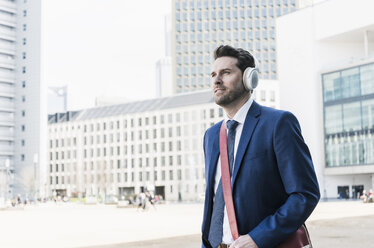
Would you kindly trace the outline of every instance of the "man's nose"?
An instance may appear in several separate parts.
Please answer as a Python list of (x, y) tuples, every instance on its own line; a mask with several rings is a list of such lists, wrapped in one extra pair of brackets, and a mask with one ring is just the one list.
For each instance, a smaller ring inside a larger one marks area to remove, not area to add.
[(218, 75), (212, 78), (212, 80), (213, 84), (216, 85), (222, 84), (222, 78)]

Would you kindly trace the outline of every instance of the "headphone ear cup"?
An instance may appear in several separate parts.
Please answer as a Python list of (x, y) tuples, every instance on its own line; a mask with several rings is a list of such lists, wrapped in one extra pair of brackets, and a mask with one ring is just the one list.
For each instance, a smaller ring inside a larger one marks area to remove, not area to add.
[(258, 84), (259, 78), (259, 72), (257, 68), (255, 68), (247, 67), (243, 74), (243, 82), (244, 86), (247, 91), (250, 91), (256, 88)]

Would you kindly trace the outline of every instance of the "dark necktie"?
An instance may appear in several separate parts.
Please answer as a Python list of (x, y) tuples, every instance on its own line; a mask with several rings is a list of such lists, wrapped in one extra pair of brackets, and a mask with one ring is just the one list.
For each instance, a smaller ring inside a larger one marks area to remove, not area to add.
[[(225, 206), (223, 193), (222, 184), (221, 180), (220, 180), (215, 196), (211, 221), (209, 234), (208, 239), (212, 247), (217, 248), (222, 241), (223, 231), (224, 207)], [(234, 150), (235, 140), (236, 128), (239, 123), (233, 120), (230, 120), (226, 123), (228, 130), (227, 144), (228, 148), (228, 156), (230, 171), (230, 175), (232, 172), (234, 157)]]
[(235, 143), (236, 129), (239, 123), (237, 121), (233, 120), (228, 120), (226, 124), (228, 129), (227, 143), (228, 149), (228, 156), (230, 171), (230, 175), (232, 175), (234, 158), (234, 149)]

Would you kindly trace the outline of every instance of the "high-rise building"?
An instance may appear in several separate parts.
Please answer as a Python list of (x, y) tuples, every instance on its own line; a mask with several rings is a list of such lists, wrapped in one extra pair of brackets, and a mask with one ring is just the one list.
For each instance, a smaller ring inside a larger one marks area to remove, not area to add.
[(41, 0), (29, 1), (0, 0), (0, 167), (8, 166), (7, 180), (11, 194), (27, 194), (32, 198), (36, 192), (41, 193), (44, 175), (38, 171), (45, 171), (46, 143), (47, 120), (46, 101), (46, 90), (42, 83), (41, 72)]
[(172, 81), (171, 58), (170, 55), (165, 57), (160, 59), (159, 59), (156, 64), (156, 97), (160, 97), (171, 96), (173, 93), (172, 86), (173, 88)]
[(299, 5), (297, 0), (178, 0), (173, 0), (172, 13), (172, 64), (174, 89), (174, 93), (187, 92), (210, 87), (210, 78), (209, 78), (213, 52), (216, 47), (222, 44), (227, 44), (245, 49), (252, 52), (256, 57), (259, 62), (259, 66), (261, 73), (261, 78), (266, 79), (277, 79), (277, 66), (275, 32), (275, 18), (293, 11), (297, 9)]
[[(352, 1), (348, 0), (329, 0), (303, 9), (277, 19), (277, 35), (278, 61), (280, 88), (280, 107), (292, 111), (298, 117), (303, 130), (303, 135), (310, 148), (321, 190), (322, 198), (358, 198), (364, 190), (368, 191), (374, 187), (374, 17), (371, 10), (374, 9), (374, 2), (369, 0)], [(331, 12), (335, 16), (331, 22)]]
[(63, 86), (53, 87), (48, 87), (48, 114), (60, 113), (67, 112), (67, 85)]
[(165, 31), (164, 29), (165, 35), (165, 52), (164, 57), (158, 60), (156, 64), (156, 97), (161, 97), (170, 96), (173, 94), (172, 73), (171, 50), (171, 25), (170, 14), (165, 16), (164, 23)]

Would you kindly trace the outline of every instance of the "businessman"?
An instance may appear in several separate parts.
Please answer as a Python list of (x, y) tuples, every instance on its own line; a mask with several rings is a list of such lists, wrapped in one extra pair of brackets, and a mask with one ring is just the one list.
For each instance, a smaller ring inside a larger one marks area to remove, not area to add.
[(206, 189), (202, 230), (202, 247), (258, 248), (267, 248), (276, 247), (284, 241), (298, 229), (307, 219), (319, 201), (320, 196), (318, 184), (309, 150), (303, 139), (298, 121), (291, 112), (277, 110), (259, 105), (251, 97), (253, 89), (246, 87), (243, 81), (243, 74), (247, 68), (256, 68), (255, 60), (249, 52), (239, 48), (235, 48), (226, 45), (218, 47), (214, 53), (214, 61), (211, 73), (211, 79), (215, 102), (224, 109), (225, 115), (224, 121), (227, 127), (228, 157), (230, 164), (230, 170), (233, 202), (236, 216), (239, 238), (234, 241), (231, 232), (227, 212), (222, 195), (221, 172), (221, 161), (219, 151), (219, 134), (222, 121), (211, 127), (206, 132), (204, 138), (204, 145), (206, 184)]

